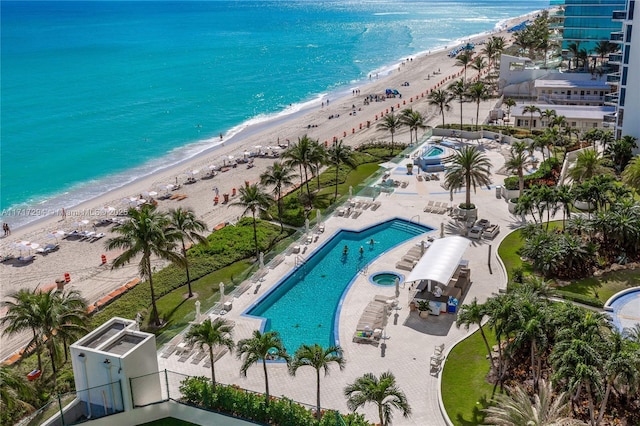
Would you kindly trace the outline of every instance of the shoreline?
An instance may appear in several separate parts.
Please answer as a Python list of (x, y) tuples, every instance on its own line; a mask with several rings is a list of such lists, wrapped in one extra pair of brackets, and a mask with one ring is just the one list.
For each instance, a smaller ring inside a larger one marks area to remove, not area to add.
[[(353, 147), (372, 142), (388, 140), (388, 132), (376, 128), (376, 117), (395, 106), (399, 110), (410, 107), (422, 113), (428, 126), (441, 124), (440, 112), (428, 104), (426, 93), (435, 87), (448, 84), (460, 77), (462, 71), (445, 49), (422, 56), (413, 56), (396, 70), (358, 86), (360, 94), (347, 94), (341, 98), (331, 99), (330, 105), (310, 104), (307, 110), (271, 121), (272, 125), (259, 125), (245, 129), (242, 137), (232, 142), (232, 138), (208, 153), (199, 155), (168, 167), (159, 172), (138, 178), (134, 182), (81, 203), (67, 210), (67, 217), (48, 216), (14, 230), (11, 236), (0, 238), (0, 255), (19, 253), (12, 243), (23, 239), (43, 245), (56, 242), (60, 246), (56, 252), (46, 255), (36, 254), (36, 260), (28, 264), (5, 262), (0, 265), (3, 284), (0, 290), (0, 299), (4, 299), (13, 292), (23, 288), (31, 289), (49, 286), (68, 272), (72, 280), (64, 288), (80, 291), (89, 305), (140, 275), (135, 262), (118, 269), (110, 269), (111, 263), (122, 251), (106, 251), (105, 241), (115, 235), (109, 226), (96, 228), (106, 234), (103, 239), (93, 242), (58, 238), (54, 241), (51, 233), (55, 230), (91, 229), (90, 221), (105, 217), (104, 206), (111, 206), (117, 209), (124, 209), (123, 199), (156, 189), (159, 184), (174, 183), (177, 176), (184, 182), (186, 170), (200, 169), (203, 173), (209, 164), (220, 164), (223, 156), (235, 155), (239, 152), (255, 150), (255, 146), (283, 143), (288, 139), (293, 142), (305, 134), (322, 142), (337, 137)], [(248, 169), (244, 163), (209, 180), (197, 180), (196, 184), (182, 186), (177, 192), (186, 196), (183, 201), (171, 200), (159, 201), (159, 210), (166, 211), (177, 207), (192, 208), (198, 218), (204, 221), (210, 230), (220, 223), (236, 221), (242, 215), (242, 207), (213, 203), (214, 192), (217, 187), (221, 196), (240, 186), (244, 181), (256, 182), (263, 171), (277, 159), (254, 157), (254, 167)], [(24, 336), (2, 336), (0, 359), (4, 359), (22, 347), (29, 339)], [(403, 94), (402, 98), (392, 98), (379, 102), (362, 103), (366, 95), (384, 93), (386, 87), (397, 87)], [(463, 107), (465, 124), (476, 117), (476, 105), (465, 103)], [(481, 103), (481, 113), (484, 118), (495, 105), (495, 99)], [(403, 127), (396, 134), (397, 142), (409, 142), (409, 132)], [(535, 13), (521, 16), (508, 21), (510, 25), (529, 19)], [(163, 268), (167, 263), (154, 258), (152, 268)], [(359, 126), (368, 121), (372, 122), (370, 128)], [(509, 36), (504, 30), (493, 35)], [(409, 81), (411, 86), (400, 86), (404, 81)], [(78, 224), (82, 220), (88, 220), (87, 224)], [(488, 36), (484, 35), (473, 40), (480, 40)], [(100, 262), (103, 255), (106, 263)]]
[[(365, 76), (361, 79), (347, 84), (329, 92), (315, 94), (309, 99), (289, 106), (294, 110), (289, 112), (287, 108), (272, 113), (256, 115), (227, 130), (221, 142), (215, 135), (177, 147), (161, 156), (153, 158), (136, 167), (93, 179), (89, 182), (79, 183), (45, 199), (30, 205), (25, 203), (2, 209), (2, 220), (11, 226), (12, 231), (24, 230), (60, 216), (63, 208), (67, 210), (82, 210), (84, 205), (100, 199), (105, 195), (125, 190), (128, 186), (133, 187), (150, 177), (162, 175), (169, 172), (176, 173), (178, 168), (183, 167), (190, 169), (189, 165), (205, 157), (213, 155), (223, 147), (233, 145), (261, 132), (271, 130), (277, 126), (282, 125), (314, 110), (314, 105), (327, 99), (341, 101), (347, 98), (351, 88), (367, 87), (376, 81), (389, 77), (402, 63), (405, 58), (400, 58), (394, 62), (370, 71), (369, 76), (378, 74), (379, 78), (373, 81)], [(543, 10), (537, 10), (517, 17), (503, 19), (495, 24), (493, 29), (455, 39), (445, 44), (411, 54), (409, 57), (419, 59), (443, 52), (455, 46), (474, 40), (485, 38), (505, 30), (509, 23), (539, 14)], [(40, 216), (33, 220), (12, 220), (13, 217)], [(90, 190), (94, 185), (102, 189)], [(109, 185), (109, 181), (117, 182)]]

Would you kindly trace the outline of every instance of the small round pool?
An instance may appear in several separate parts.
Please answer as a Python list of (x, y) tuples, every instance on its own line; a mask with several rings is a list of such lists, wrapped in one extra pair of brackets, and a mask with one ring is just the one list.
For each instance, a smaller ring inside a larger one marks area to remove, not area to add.
[(404, 279), (403, 275), (390, 271), (382, 271), (373, 274), (369, 276), (369, 281), (373, 284), (381, 286), (391, 286), (395, 285), (396, 279), (398, 279), (400, 284), (403, 283)]
[(445, 151), (441, 148), (436, 146), (431, 146), (427, 151), (423, 153), (422, 157), (425, 158), (430, 157), (441, 156), (444, 152)]

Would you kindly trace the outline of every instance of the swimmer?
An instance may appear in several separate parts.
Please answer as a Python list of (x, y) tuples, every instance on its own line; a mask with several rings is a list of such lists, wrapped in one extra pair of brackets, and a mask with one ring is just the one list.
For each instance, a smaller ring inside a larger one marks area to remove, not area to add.
[(359, 250), (360, 256), (361, 258), (364, 254), (364, 249), (362, 245)]
[(370, 239), (369, 243), (372, 247), (375, 243), (375, 242), (373, 238), (371, 239)]
[(346, 244), (343, 249), (343, 255), (347, 255), (348, 253), (348, 247)]

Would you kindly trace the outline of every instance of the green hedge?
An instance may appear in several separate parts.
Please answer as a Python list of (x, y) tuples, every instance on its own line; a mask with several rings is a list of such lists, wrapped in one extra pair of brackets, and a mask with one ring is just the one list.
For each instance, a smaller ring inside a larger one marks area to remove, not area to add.
[(595, 307), (600, 308), (604, 308), (604, 303), (600, 300), (594, 297), (577, 293), (556, 289), (555, 292), (558, 296), (563, 298), (563, 299), (572, 301)]
[[(320, 421), (316, 420), (312, 412), (305, 407), (287, 398), (279, 398), (271, 397), (267, 406), (264, 395), (247, 391), (237, 387), (218, 384), (214, 388), (208, 378), (200, 376), (187, 378), (181, 383), (180, 390), (183, 396), (183, 403), (245, 419), (278, 426), (338, 426), (336, 415), (334, 411), (326, 411)], [(342, 416), (343, 421), (348, 425), (357, 426), (370, 426), (361, 415), (355, 413), (347, 416)]]

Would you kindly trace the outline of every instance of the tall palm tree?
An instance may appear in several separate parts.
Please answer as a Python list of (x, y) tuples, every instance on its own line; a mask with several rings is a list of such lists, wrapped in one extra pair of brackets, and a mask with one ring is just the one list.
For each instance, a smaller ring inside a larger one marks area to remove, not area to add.
[(572, 425), (577, 426), (585, 424), (568, 417), (570, 408), (567, 402), (567, 393), (561, 393), (555, 397), (551, 384), (542, 380), (538, 390), (532, 402), (531, 398), (524, 387), (519, 385), (510, 390), (508, 394), (498, 394), (495, 398), (495, 404), (484, 410), (487, 415), (484, 421), (488, 424), (494, 424), (504, 426), (519, 426), (523, 425), (532, 426), (563, 425), (567, 426)]
[(9, 410), (23, 409), (30, 410), (34, 408), (29, 402), (36, 393), (30, 383), (26, 381), (23, 375), (19, 374), (17, 369), (6, 365), (0, 365), (0, 383), (3, 383), (0, 387), (0, 408), (2, 411)]
[(304, 137), (298, 139), (298, 142), (293, 144), (283, 153), (283, 157), (288, 165), (294, 167), (298, 167), (301, 181), (300, 188), (301, 195), (302, 194), (304, 182), (306, 182), (307, 195), (310, 208), (311, 206), (311, 195), (309, 185), (308, 170), (311, 165), (310, 156), (312, 141), (313, 140), (306, 135), (302, 136)]
[(524, 107), (523, 112), (524, 114), (529, 113), (530, 115), (529, 126), (530, 134), (532, 130), (533, 120), (533, 115), (534, 113), (538, 113), (540, 112), (540, 108), (534, 105), (529, 105)]
[(556, 110), (550, 109), (547, 109), (543, 110), (539, 110), (538, 112), (540, 116), (541, 119), (546, 119), (547, 121), (547, 127), (552, 127), (554, 124), (554, 118), (558, 116), (557, 115)]
[(466, 98), (467, 88), (464, 80), (460, 79), (452, 83), (447, 87), (453, 97), (457, 99), (460, 104), (460, 129), (462, 132), (463, 120), (463, 110), (462, 105)]
[(449, 110), (451, 107), (449, 103), (452, 98), (451, 94), (445, 89), (434, 89), (428, 96), (429, 105), (436, 106), (439, 110), (442, 117), (442, 122), (443, 128), (445, 125), (445, 116), (444, 112)]
[(321, 406), (320, 393), (320, 370), (324, 370), (325, 376), (328, 374), (330, 364), (334, 363), (338, 365), (340, 370), (344, 369), (345, 363), (342, 353), (341, 347), (334, 345), (324, 348), (317, 343), (313, 345), (302, 344), (296, 351), (290, 364), (289, 369), (290, 373), (295, 376), (298, 369), (303, 366), (308, 366), (313, 367), (316, 371), (317, 403), (317, 408), (316, 417), (320, 419)]
[(76, 289), (71, 291), (55, 292), (55, 310), (52, 316), (53, 324), (50, 329), (51, 339), (61, 339), (65, 357), (65, 363), (68, 359), (68, 345), (82, 336), (89, 330), (87, 323), (87, 302)]
[(244, 183), (246, 184), (239, 189), (239, 198), (231, 205), (238, 205), (244, 208), (243, 215), (245, 215), (249, 212), (251, 212), (253, 220), (253, 225), (254, 243), (256, 258), (259, 257), (259, 248), (257, 236), (256, 218), (256, 214), (266, 213), (267, 209), (271, 206), (273, 200), (270, 195), (265, 192), (258, 184), (254, 184)]
[(37, 290), (21, 289), (8, 296), (9, 300), (2, 301), (2, 306), (7, 309), (6, 315), (0, 318), (0, 324), (6, 327), (2, 334), (10, 335), (27, 331), (31, 332), (32, 337), (26, 347), (33, 348), (36, 352), (39, 370), (43, 372), (42, 357), (43, 344), (41, 327), (42, 323), (36, 302), (38, 294)]
[(640, 193), (640, 156), (635, 156), (627, 165), (624, 170), (622, 174), (622, 178), (623, 182), (633, 188)]
[(260, 176), (260, 181), (262, 185), (269, 186), (273, 186), (273, 193), (277, 202), (278, 213), (278, 217), (281, 227), (281, 231), (283, 231), (282, 210), (282, 194), (283, 186), (288, 186), (292, 185), (295, 174), (291, 168), (280, 162), (276, 161), (265, 170)]
[(129, 221), (114, 229), (115, 233), (119, 235), (106, 241), (107, 250), (124, 249), (124, 252), (113, 260), (112, 269), (122, 267), (129, 263), (136, 257), (142, 255), (138, 264), (140, 274), (148, 281), (151, 293), (152, 315), (154, 323), (158, 328), (161, 324), (156, 304), (152, 272), (151, 259), (152, 255), (171, 261), (177, 264), (182, 264), (182, 257), (173, 251), (180, 236), (176, 231), (169, 228), (170, 221), (165, 213), (158, 212), (155, 206), (148, 204), (143, 204), (140, 209), (130, 208), (128, 212)]
[(598, 152), (592, 149), (585, 149), (578, 154), (574, 165), (569, 169), (568, 174), (574, 181), (579, 183), (592, 178), (597, 175), (610, 175), (612, 170), (605, 166), (601, 157)]
[(601, 40), (597, 42), (595, 46), (593, 51), (599, 56), (600, 60), (600, 66), (604, 66), (604, 60), (605, 56), (618, 50), (618, 46), (610, 41), (605, 39), (606, 40)]
[(633, 152), (635, 148), (637, 148), (636, 138), (630, 135), (626, 135), (619, 139), (612, 141), (605, 150), (605, 154), (612, 162), (617, 173), (620, 174), (625, 168), (628, 163), (634, 157)]
[(556, 187), (556, 194), (555, 198), (562, 210), (563, 216), (563, 225), (562, 229), (565, 230), (566, 219), (570, 217), (571, 212), (571, 208), (575, 199), (575, 194), (571, 187), (567, 185), (560, 185)]
[(410, 132), (410, 143), (414, 142), (413, 141), (413, 134), (415, 131), (415, 137), (416, 143), (418, 140), (418, 129), (422, 129), (426, 127), (425, 122), (425, 118), (421, 113), (410, 108), (402, 110), (400, 118), (403, 124), (409, 128)]
[(507, 114), (510, 120), (511, 108), (514, 106), (516, 106), (516, 101), (512, 98), (506, 98), (505, 100), (504, 98), (503, 104), (506, 105), (507, 109)]
[(407, 418), (411, 415), (411, 409), (409, 405), (405, 394), (396, 384), (395, 376), (390, 372), (383, 372), (378, 379), (373, 373), (367, 373), (360, 377), (353, 383), (346, 386), (344, 390), (344, 395), (348, 398), (347, 405), (350, 410), (354, 411), (368, 403), (373, 403), (377, 406), (380, 424), (382, 426), (389, 426), (391, 423), (393, 409), (399, 409), (404, 417)]
[(334, 203), (338, 195), (338, 178), (340, 165), (344, 164), (353, 169), (357, 166), (351, 147), (344, 144), (342, 140), (340, 140), (331, 147), (328, 151), (328, 162), (335, 167), (335, 184)]
[(489, 89), (484, 83), (480, 82), (476, 82), (469, 87), (467, 91), (467, 96), (475, 102), (477, 106), (476, 115), (476, 120), (475, 129), (477, 132), (479, 125), (479, 111), (480, 103), (485, 100), (489, 99), (490, 95)]
[(377, 128), (387, 130), (391, 135), (391, 150), (390, 154), (393, 155), (394, 145), (394, 135), (398, 129), (402, 127), (403, 123), (400, 117), (401, 116), (397, 116), (393, 113), (386, 115), (380, 123), (378, 123)]
[(185, 337), (187, 341), (191, 345), (198, 345), (202, 352), (206, 345), (208, 352), (211, 365), (211, 374), (212, 384), (215, 388), (216, 384), (215, 367), (214, 348), (222, 346), (227, 347), (231, 353), (234, 348), (234, 342), (232, 338), (233, 330), (233, 324), (228, 320), (221, 318), (217, 318), (213, 321), (207, 319), (200, 324), (196, 324), (191, 326)]
[(450, 165), (445, 174), (445, 183), (449, 189), (452, 197), (455, 191), (464, 187), (465, 189), (465, 206), (470, 208), (471, 202), (470, 193), (472, 185), (475, 190), (478, 185), (487, 186), (490, 184), (490, 176), (491, 162), (485, 154), (478, 150), (476, 146), (466, 146), (455, 153)]
[(279, 332), (273, 331), (262, 333), (258, 330), (254, 330), (251, 338), (241, 340), (236, 344), (237, 355), (240, 360), (244, 357), (240, 371), (245, 376), (250, 366), (262, 360), (265, 382), (265, 392), (267, 405), (269, 401), (269, 386), (266, 360), (271, 357), (283, 359), (288, 363), (290, 358), (279, 336)]
[(482, 337), (486, 347), (489, 358), (494, 365), (494, 362), (491, 354), (491, 350), (483, 328), (482, 321), (486, 314), (485, 311), (484, 306), (478, 303), (475, 297), (470, 304), (465, 304), (461, 306), (457, 317), (456, 324), (457, 327), (464, 325), (467, 331), (471, 325), (478, 325)]
[(526, 144), (521, 141), (517, 141), (511, 146), (510, 155), (505, 164), (506, 170), (514, 171), (516, 172), (519, 180), (519, 198), (522, 194), (524, 189), (524, 169), (533, 163), (532, 162), (526, 151)]
[[(569, 52), (570, 54), (571, 52), (571, 57), (574, 58), (575, 62), (575, 68), (578, 68), (579, 55), (580, 49), (579, 44), (580, 46), (580, 42), (579, 41), (577, 42), (569, 43), (567, 47)], [(569, 63), (568, 61), (569, 67), (567, 68), (571, 69), (571, 61), (569, 58)]]
[(308, 157), (309, 161), (316, 176), (317, 187), (317, 191), (321, 190), (320, 175), (320, 170), (322, 166), (326, 164), (327, 160), (327, 151), (322, 143), (321, 145), (318, 139), (311, 141), (310, 150)]
[(179, 207), (169, 211), (169, 216), (170, 222), (169, 227), (178, 234), (181, 245), (181, 250), (183, 263), (186, 273), (186, 277), (188, 289), (188, 298), (193, 297), (189, 268), (186, 244), (186, 240), (192, 243), (207, 243), (207, 239), (199, 234), (207, 230), (207, 224), (197, 218), (193, 210)]
[(490, 71), (493, 66), (494, 60), (498, 52), (495, 41), (492, 37), (487, 40), (482, 49), (481, 52), (483, 54), (487, 57), (488, 61), (488, 65), (490, 69)]
[(469, 50), (465, 50), (457, 56), (456, 61), (456, 65), (459, 66), (463, 66), (464, 68), (464, 81), (466, 82), (467, 78), (466, 77), (467, 67), (471, 64), (473, 57), (473, 52)]
[(473, 60), (470, 66), (475, 70), (478, 71), (477, 81), (480, 81), (482, 71), (487, 68), (487, 64), (482, 56), (476, 56)]

